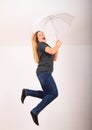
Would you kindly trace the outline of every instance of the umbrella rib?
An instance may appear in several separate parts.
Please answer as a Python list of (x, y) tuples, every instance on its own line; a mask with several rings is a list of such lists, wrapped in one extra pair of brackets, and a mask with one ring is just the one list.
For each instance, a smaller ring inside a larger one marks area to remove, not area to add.
[(43, 27), (44, 27), (43, 30), (45, 29), (46, 25), (48, 22), (48, 20), (44, 22)]
[(58, 35), (58, 33), (54, 23), (51, 17), (49, 17), (49, 19), (53, 26), (55, 31), (56, 38), (58, 39), (57, 33)]
[[(61, 17), (62, 16), (56, 16), (55, 19), (59, 19), (66, 23), (66, 24), (71, 25), (74, 18), (74, 16), (67, 14), (66, 15)], [(68, 17), (65, 16), (69, 15), (68, 16)]]

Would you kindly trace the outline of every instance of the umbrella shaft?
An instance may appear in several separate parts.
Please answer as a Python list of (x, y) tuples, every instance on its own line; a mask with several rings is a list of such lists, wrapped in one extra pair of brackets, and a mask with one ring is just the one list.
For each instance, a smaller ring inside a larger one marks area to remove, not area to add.
[(55, 31), (56, 39), (58, 39), (58, 34), (57, 36), (58, 33), (54, 23), (51, 18), (49, 18), (52, 24)]

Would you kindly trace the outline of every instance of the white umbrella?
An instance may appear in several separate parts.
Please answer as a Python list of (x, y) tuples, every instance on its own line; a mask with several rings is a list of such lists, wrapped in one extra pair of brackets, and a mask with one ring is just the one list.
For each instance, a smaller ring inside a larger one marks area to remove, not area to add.
[(57, 40), (58, 39), (61, 39), (62, 35), (66, 32), (71, 25), (74, 18), (75, 17), (69, 14), (64, 12), (65, 13), (59, 13), (54, 15), (50, 15), (43, 18), (38, 22), (36, 22), (33, 26), (33, 31), (38, 31), (39, 30), (44, 32), (47, 38), (48, 36), (49, 38), (50, 40), (50, 36), (52, 39), (51, 35), (55, 36)]

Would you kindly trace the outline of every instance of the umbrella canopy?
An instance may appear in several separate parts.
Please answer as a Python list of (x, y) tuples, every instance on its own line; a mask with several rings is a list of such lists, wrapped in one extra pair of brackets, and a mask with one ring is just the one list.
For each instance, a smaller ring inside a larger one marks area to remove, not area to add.
[(38, 22), (33, 25), (33, 31), (39, 31), (37, 30), (43, 31), (46, 36), (49, 40), (53, 38), (57, 40), (57, 39), (61, 39), (63, 34), (66, 32), (71, 25), (74, 18), (75, 17), (69, 14), (64, 12), (65, 13), (59, 13), (54, 15), (50, 15), (45, 17)]

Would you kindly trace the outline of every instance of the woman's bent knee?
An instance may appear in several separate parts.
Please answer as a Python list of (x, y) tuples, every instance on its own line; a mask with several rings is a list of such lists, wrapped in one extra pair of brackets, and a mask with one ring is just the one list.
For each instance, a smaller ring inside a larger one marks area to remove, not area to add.
[(54, 98), (56, 98), (58, 97), (58, 91), (57, 91), (53, 94)]

